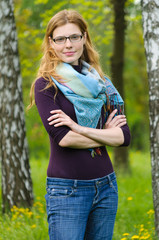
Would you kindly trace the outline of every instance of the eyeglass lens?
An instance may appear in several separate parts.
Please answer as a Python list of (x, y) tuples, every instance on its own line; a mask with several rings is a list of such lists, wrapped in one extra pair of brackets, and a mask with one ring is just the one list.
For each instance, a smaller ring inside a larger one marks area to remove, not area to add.
[(83, 36), (79, 34), (74, 34), (67, 37), (63, 36), (58, 37), (52, 40), (54, 41), (54, 42), (58, 44), (62, 44), (66, 42), (67, 38), (68, 39), (72, 42), (77, 42), (81, 40)]

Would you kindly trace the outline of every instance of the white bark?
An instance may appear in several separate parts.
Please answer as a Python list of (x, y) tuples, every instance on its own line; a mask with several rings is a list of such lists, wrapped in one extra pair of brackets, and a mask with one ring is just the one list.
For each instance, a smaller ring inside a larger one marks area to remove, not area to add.
[(22, 97), (22, 81), (20, 71), (20, 67), (18, 51), (17, 36), (15, 23), (13, 9), (13, 4), (12, 0), (0, 0), (0, 152), (1, 150), (0, 158), (2, 165), (2, 187), (3, 211), (15, 205), (22, 205), (31, 206), (33, 200), (32, 183), (30, 175), (30, 171), (28, 153), (28, 147), (25, 132), (25, 125), (23, 104)]
[(147, 62), (147, 67), (149, 83), (149, 103), (150, 107), (149, 111), (150, 121), (150, 132), (151, 152), (152, 178), (153, 198), (155, 214), (155, 224), (157, 236), (159, 237), (159, 0), (143, 0), (142, 3), (143, 30), (144, 38), (144, 43), (146, 52)]

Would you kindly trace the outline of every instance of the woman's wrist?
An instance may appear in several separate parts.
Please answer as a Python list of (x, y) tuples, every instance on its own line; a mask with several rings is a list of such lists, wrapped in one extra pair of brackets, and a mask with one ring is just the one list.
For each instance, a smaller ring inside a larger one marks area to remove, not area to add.
[(72, 129), (72, 130), (81, 135), (85, 135), (86, 132), (88, 128), (85, 127), (77, 124), (76, 127), (76, 129)]

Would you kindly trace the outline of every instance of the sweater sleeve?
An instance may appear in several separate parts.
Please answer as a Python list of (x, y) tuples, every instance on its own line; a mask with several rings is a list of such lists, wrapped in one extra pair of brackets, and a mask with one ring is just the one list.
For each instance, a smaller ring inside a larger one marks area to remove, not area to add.
[(50, 136), (54, 139), (57, 144), (61, 141), (61, 139), (71, 130), (66, 126), (62, 126), (57, 128), (52, 125), (49, 125), (49, 123), (47, 119), (51, 116), (50, 111), (53, 110), (57, 109), (61, 109), (59, 104), (58, 103), (58, 95), (54, 100), (55, 93), (55, 89), (52, 87), (49, 88), (45, 90), (43, 90), (46, 86), (47, 85), (47, 81), (45, 79), (41, 78), (38, 78), (35, 84), (35, 91), (34, 89), (35, 97), (35, 103), (37, 107), (38, 111), (44, 126), (49, 135)]
[(131, 136), (129, 128), (127, 124), (121, 127), (121, 128), (123, 132), (124, 136), (124, 143), (120, 146), (129, 146), (131, 138)]

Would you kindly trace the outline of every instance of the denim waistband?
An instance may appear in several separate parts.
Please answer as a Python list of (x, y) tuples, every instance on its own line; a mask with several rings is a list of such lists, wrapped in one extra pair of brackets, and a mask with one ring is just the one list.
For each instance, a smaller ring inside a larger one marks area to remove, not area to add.
[(84, 180), (68, 179), (47, 177), (47, 186), (52, 185), (71, 186), (69, 187), (91, 186), (107, 184), (111, 182), (112, 180), (116, 179), (116, 176), (114, 171), (113, 173), (112, 173), (101, 178), (94, 179), (88, 180)]

